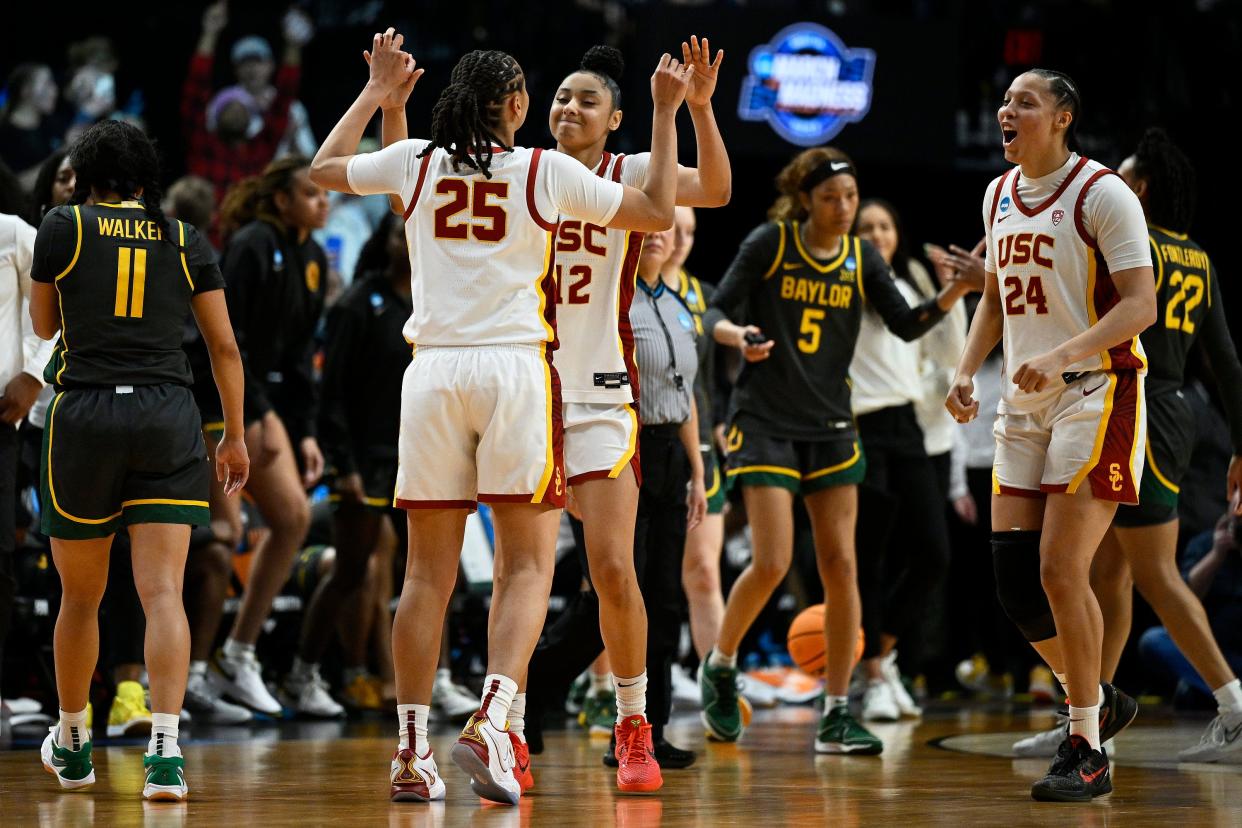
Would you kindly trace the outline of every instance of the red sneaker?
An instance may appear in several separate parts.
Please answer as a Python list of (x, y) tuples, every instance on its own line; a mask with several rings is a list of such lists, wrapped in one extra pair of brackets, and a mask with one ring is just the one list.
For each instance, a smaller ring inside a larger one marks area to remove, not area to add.
[(618, 761), (617, 780), (618, 789), (624, 792), (652, 792), (661, 788), (663, 783), (660, 767), (654, 755), (651, 726), (643, 716), (630, 716), (616, 724), (614, 730), (616, 745), (615, 755)]
[(517, 778), (520, 785), (523, 796), (534, 787), (534, 781), (531, 769), (528, 745), (515, 734), (510, 731), (509, 735), (513, 746), (515, 761), (514, 774)]

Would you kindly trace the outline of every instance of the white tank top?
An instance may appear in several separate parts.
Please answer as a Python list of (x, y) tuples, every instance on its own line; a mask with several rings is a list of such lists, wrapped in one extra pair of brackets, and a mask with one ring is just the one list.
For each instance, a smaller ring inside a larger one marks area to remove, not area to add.
[[(1057, 381), (1039, 393), (1020, 393), (1012, 381), (1013, 372), (1025, 361), (1044, 354), (1088, 329), (1120, 300), (1110, 273), (1151, 263), (1141, 204), (1120, 178), (1099, 163), (1072, 154), (1064, 166), (1050, 175), (1029, 181), (1021, 176), (1019, 167), (1010, 170), (989, 185), (983, 206), (987, 241), (987, 269), (996, 272), (1003, 314), (1004, 375), (1000, 413), (1038, 410), (1064, 387)], [(1138, 336), (1065, 367), (1065, 373), (1099, 370), (1145, 370), (1146, 362)]]
[[(569, 219), (561, 221), (556, 244), (557, 312), (560, 347), (554, 359), (562, 382), (562, 399), (566, 402), (624, 404), (639, 397), (639, 382), (629, 312), (636, 285), (636, 273), (643, 233), (607, 228), (602, 224)], [(593, 172), (597, 177), (639, 188), (643, 187), (651, 154), (614, 155), (606, 152)]]
[(556, 342), (556, 328), (554, 240), (558, 223), (566, 214), (605, 226), (621, 204), (623, 189), (619, 184), (592, 175), (578, 161), (558, 153), (526, 148), (494, 152), (489, 178), (469, 167), (455, 168), (448, 152), (439, 148), (418, 159), (427, 141), (405, 139), (378, 152), (353, 156), (347, 168), (348, 185), (357, 194), (396, 193), (405, 204), (406, 237), (410, 255), (413, 313), (402, 331), (409, 342), (422, 345), (453, 346)]

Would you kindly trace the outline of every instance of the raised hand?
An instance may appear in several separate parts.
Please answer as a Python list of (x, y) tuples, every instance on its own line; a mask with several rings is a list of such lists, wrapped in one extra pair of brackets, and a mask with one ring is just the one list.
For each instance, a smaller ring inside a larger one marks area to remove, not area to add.
[(685, 99), (694, 70), (692, 65), (683, 64), (665, 52), (661, 57), (654, 74), (651, 78), (651, 90), (653, 102), (657, 108), (664, 107), (678, 108)]
[(690, 81), (690, 87), (685, 98), (688, 106), (706, 106), (710, 101), (716, 87), (718, 72), (724, 56), (723, 50), (718, 50), (714, 60), (712, 60), (708, 39), (691, 36), (689, 42), (682, 42), (683, 63), (694, 68), (694, 73)]
[(400, 49), (405, 38), (390, 27), (384, 33), (374, 35), (372, 50), (363, 52), (363, 56), (370, 68), (369, 84), (384, 94), (383, 108), (389, 108), (389, 102), (394, 106), (403, 106), (417, 80), (422, 76), (424, 69), (417, 69), (414, 58)]
[[(381, 103), (381, 108), (385, 110), (404, 109), (414, 86), (424, 73), (424, 69), (414, 69), (416, 62), (413, 57), (409, 57), (410, 74), (406, 82), (400, 86), (388, 92)], [(372, 61), (371, 53), (363, 51), (364, 60), (370, 65)]]
[(227, 26), (228, 20), (227, 0), (220, 0), (207, 6), (202, 16), (202, 29), (204, 35), (216, 36)]

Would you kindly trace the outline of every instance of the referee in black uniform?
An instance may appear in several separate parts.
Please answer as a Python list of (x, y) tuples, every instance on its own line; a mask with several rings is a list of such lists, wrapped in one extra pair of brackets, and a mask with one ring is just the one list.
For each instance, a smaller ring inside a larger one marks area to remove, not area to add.
[(44, 376), (57, 390), (48, 411), (42, 458), (41, 519), (64, 590), (53, 647), (61, 718), (42, 746), (42, 761), (64, 788), (82, 788), (95, 782), (85, 719), (89, 687), (98, 656), (98, 606), (106, 584), (109, 548), (114, 534), (123, 529), (130, 534), (136, 586), (148, 619), (145, 650), (154, 712), (143, 795), (149, 799), (184, 799), (188, 793), (176, 733), (188, 669), (189, 635), (180, 595), (191, 527), (207, 524), (209, 465), (190, 385), (191, 373), (181, 346), (183, 320), (192, 309), (208, 345), (227, 423), (216, 457), (216, 472), (234, 493), (244, 484), (250, 467), (242, 434), (243, 374), (225, 303), (222, 278), (210, 248), (194, 227), (165, 217), (160, 209), (159, 170), (154, 147), (139, 129), (119, 121), (104, 121), (84, 132), (69, 155), (78, 178), (71, 203), (48, 212), (38, 232), (34, 254), (31, 314), (36, 332), (46, 339), (62, 333)]

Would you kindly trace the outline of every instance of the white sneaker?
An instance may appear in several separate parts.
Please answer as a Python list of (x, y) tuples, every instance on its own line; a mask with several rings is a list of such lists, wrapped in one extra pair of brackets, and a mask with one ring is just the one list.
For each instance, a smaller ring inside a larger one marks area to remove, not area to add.
[(521, 786), (515, 774), (516, 760), (508, 732), (495, 728), (483, 713), (477, 711), (470, 719), (452, 749), (451, 756), (454, 762), (470, 776), (472, 789), (475, 794), (485, 799), (503, 804), (517, 805), (521, 795)]
[(144, 754), (145, 781), (142, 796), (147, 801), (167, 801), (180, 802), (188, 799), (189, 791), (184, 772), (184, 758), (179, 755), (166, 757), (150, 754)]
[(1013, 751), (1015, 756), (1023, 758), (1033, 757), (1044, 758), (1054, 757), (1060, 745), (1067, 735), (1068, 724), (1060, 724), (1054, 728), (1020, 739), (1013, 744)]
[(191, 674), (187, 683), (183, 704), (186, 711), (203, 723), (230, 725), (247, 723), (253, 720), (253, 715), (248, 709), (224, 700), (205, 674)]
[(213, 659), (213, 678), (222, 693), (236, 702), (252, 710), (274, 717), (280, 717), (282, 709), (280, 704), (272, 695), (263, 681), (260, 667), (252, 651), (236, 657), (227, 656), (221, 647)]
[(390, 768), (390, 800), (396, 802), (427, 802), (444, 799), (446, 795), (446, 786), (438, 771), (432, 752), (428, 750), (425, 756), (419, 757), (414, 750), (398, 748), (393, 757)]
[(701, 708), (701, 693), (696, 679), (692, 676), (679, 664), (673, 664), (671, 670), (673, 700), (679, 709), (697, 710)]
[(445, 669), (438, 669), (433, 685), (431, 707), (449, 721), (464, 721), (479, 708), (479, 698), (467, 689), (456, 684), (452, 680), (451, 673)]
[(1242, 762), (1242, 713), (1222, 713), (1217, 715), (1208, 726), (1197, 745), (1180, 752), (1178, 756), (1180, 762)]
[(878, 679), (869, 683), (863, 697), (863, 710), (862, 714), (865, 721), (873, 721), (894, 722), (900, 720), (900, 712), (890, 683), (885, 679)]
[(771, 708), (776, 706), (780, 701), (777, 688), (751, 676), (744, 672), (738, 672), (738, 691), (756, 708)]
[(893, 650), (881, 661), (882, 674), (892, 690), (897, 708), (902, 717), (911, 718), (917, 718), (922, 716), (922, 708), (917, 705), (904, 686), (897, 663), (897, 651)]
[(68, 790), (82, 789), (94, 784), (95, 776), (90, 752), (91, 744), (89, 731), (86, 743), (82, 745), (79, 751), (73, 751), (62, 748), (56, 743), (56, 732), (58, 725), (53, 725), (41, 746), (41, 758), (44, 769), (56, 776), (61, 788)]
[(318, 666), (312, 664), (302, 676), (291, 673), (287, 676), (281, 689), (289, 704), (296, 713), (316, 718), (328, 719), (343, 717), (346, 709), (331, 696), (327, 682), (320, 676)]

